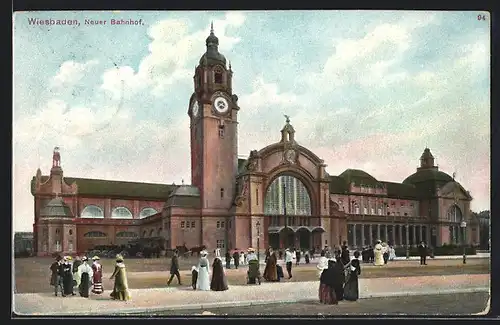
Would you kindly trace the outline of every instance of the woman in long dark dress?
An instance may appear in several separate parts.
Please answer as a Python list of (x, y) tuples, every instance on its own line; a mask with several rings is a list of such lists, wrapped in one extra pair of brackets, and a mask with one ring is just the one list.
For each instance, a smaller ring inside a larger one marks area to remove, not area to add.
[(357, 250), (354, 254), (354, 259), (350, 261), (350, 262), (347, 266), (348, 274), (348, 278), (344, 287), (344, 299), (348, 301), (356, 301), (359, 297), (359, 284), (358, 280), (361, 273), (360, 263), (359, 258), (360, 254)]
[(226, 277), (224, 273), (224, 271), (221, 259), (218, 257), (216, 257), (213, 263), (213, 268), (212, 277), (210, 285), (210, 289), (213, 291), (224, 291), (228, 290), (227, 278)]
[(337, 298), (338, 302), (339, 301), (343, 300), (344, 295), (345, 273), (344, 265), (341, 260), (341, 256), (340, 251), (336, 251), (335, 256), (336, 261), (334, 266), (335, 272), (335, 283), (334, 288)]
[(320, 303), (334, 305), (339, 304), (334, 289), (336, 273), (335, 269), (335, 263), (332, 259), (328, 263), (328, 267), (322, 271), (320, 279), (319, 296)]
[(270, 248), (269, 251), (269, 257), (267, 261), (263, 276), (265, 280), (270, 282), (274, 282), (278, 281), (277, 272), (277, 266), (276, 268), (277, 262), (277, 257), (275, 252)]
[(63, 289), (64, 295), (75, 295), (74, 290), (73, 275), (72, 270), (72, 266), (70, 263), (71, 257), (67, 256), (62, 267), (63, 275)]

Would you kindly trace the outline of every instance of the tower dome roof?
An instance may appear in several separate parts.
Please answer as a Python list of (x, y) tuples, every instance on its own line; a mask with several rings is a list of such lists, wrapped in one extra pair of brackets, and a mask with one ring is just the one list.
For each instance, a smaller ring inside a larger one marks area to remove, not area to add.
[(415, 173), (407, 177), (403, 182), (403, 184), (413, 184), (420, 183), (428, 181), (433, 181), (441, 183), (447, 183), (454, 180), (451, 176), (437, 169), (420, 169)]
[(66, 205), (63, 199), (59, 197), (56, 197), (47, 203), (47, 205), (42, 209), (40, 213), (42, 217), (55, 217), (72, 218), (73, 216), (72, 212), (68, 205)]
[(186, 185), (181, 185), (173, 192), (172, 196), (190, 196), (199, 197), (200, 195), (199, 190), (196, 186)]
[(225, 68), (226, 64), (226, 58), (218, 51), (219, 39), (215, 36), (212, 22), (211, 27), (210, 35), (206, 38), (206, 45), (207, 49), (200, 59), (199, 64), (202, 65), (211, 65), (222, 64)]

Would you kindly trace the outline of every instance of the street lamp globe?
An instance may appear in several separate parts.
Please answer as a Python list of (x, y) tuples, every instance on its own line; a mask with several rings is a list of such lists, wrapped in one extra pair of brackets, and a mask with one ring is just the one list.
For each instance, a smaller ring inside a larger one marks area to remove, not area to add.
[(467, 224), (466, 221), (462, 221), (460, 225), (461, 228), (465, 228)]

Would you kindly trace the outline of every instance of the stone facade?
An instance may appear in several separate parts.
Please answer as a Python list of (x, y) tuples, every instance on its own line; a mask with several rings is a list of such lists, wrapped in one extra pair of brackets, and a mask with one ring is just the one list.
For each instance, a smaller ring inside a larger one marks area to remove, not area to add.
[[(163, 238), (168, 248), (205, 246), (209, 249), (245, 249), (250, 246), (258, 248), (292, 246), (306, 248), (341, 245), (346, 240), (350, 246), (372, 245), (378, 238), (398, 245), (413, 245), (422, 240), (434, 246), (460, 242), (459, 230), (461, 222), (467, 222), (467, 242), (472, 243), (479, 242), (479, 228), (470, 213), (471, 195), (450, 176), (438, 170), (429, 149), (425, 149), (421, 159), (421, 165), (416, 172), (401, 183), (379, 181), (362, 170), (349, 169), (337, 176), (329, 175), (323, 159), (299, 144), (289, 117), (281, 131), (281, 140), (258, 150), (251, 151), (248, 159), (238, 159), (238, 97), (233, 93), (231, 65), (227, 66), (225, 57), (218, 52), (218, 40), (212, 31), (206, 41), (207, 49), (195, 70), (193, 94), (189, 100), (187, 112), (190, 120), (191, 158), (191, 185), (178, 185), (151, 184), (64, 177), (58, 148), (54, 150), (53, 165), (49, 176), (43, 176), (39, 169), (31, 183), (31, 190), (34, 197), (34, 234), (35, 250), (38, 255), (46, 255), (55, 252), (70, 253), (87, 251), (98, 245), (124, 245), (136, 238)], [(59, 216), (46, 215), (52, 205), (65, 212)]]

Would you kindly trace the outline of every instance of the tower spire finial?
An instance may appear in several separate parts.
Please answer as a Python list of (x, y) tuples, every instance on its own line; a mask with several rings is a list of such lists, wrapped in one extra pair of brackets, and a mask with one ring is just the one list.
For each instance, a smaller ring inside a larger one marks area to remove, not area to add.
[(211, 23), (211, 27), (210, 32), (212, 34), (214, 34), (213, 24), (213, 20)]

